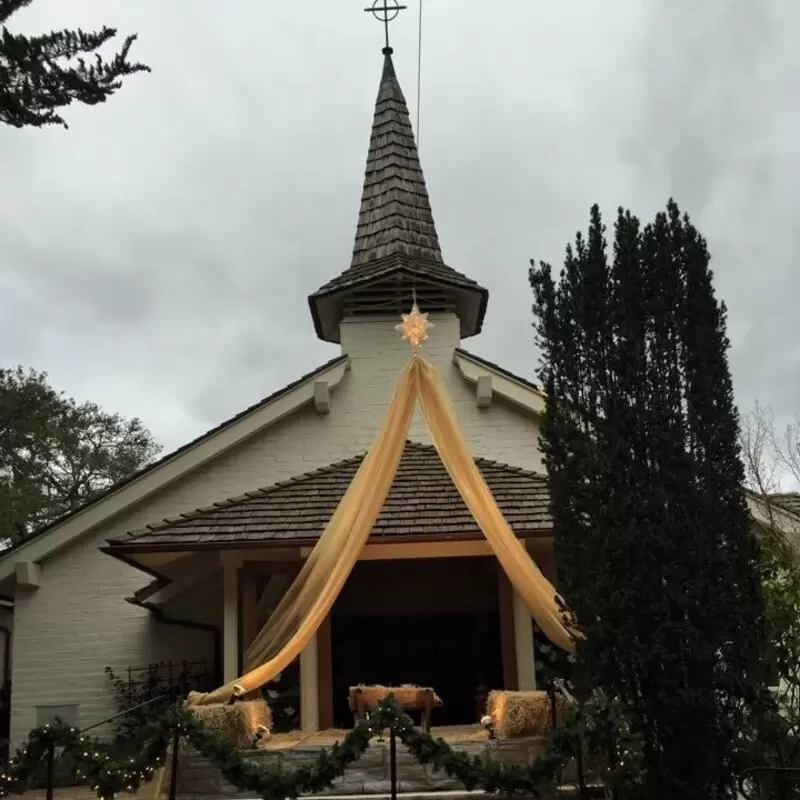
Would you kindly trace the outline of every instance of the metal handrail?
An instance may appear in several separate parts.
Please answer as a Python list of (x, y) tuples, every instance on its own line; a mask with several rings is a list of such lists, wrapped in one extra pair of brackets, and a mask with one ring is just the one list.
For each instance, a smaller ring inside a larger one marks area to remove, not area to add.
[(101, 721), (79, 731), (82, 734), (109, 723), (119, 718), (127, 715), (139, 709), (154, 703), (171, 697), (170, 693), (165, 693), (153, 698), (149, 699), (129, 708), (119, 712)]
[[(165, 693), (149, 699), (129, 708), (119, 712), (99, 722), (78, 731), (80, 736), (90, 731), (107, 724), (136, 710), (171, 697), (170, 693)], [(56, 756), (54, 743), (50, 743), (48, 747), (47, 758), (46, 763), (47, 767), (46, 800), (53, 800), (55, 776), (56, 765), (58, 760)]]

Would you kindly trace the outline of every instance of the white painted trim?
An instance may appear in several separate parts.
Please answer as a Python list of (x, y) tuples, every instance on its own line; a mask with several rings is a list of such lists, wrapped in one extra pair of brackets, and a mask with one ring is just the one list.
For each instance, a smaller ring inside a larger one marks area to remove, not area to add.
[[(431, 542), (385, 543), (366, 544), (359, 556), (359, 561), (393, 560), (400, 559), (417, 559), (478, 556), (488, 556), (493, 554), (493, 550), (485, 539), (463, 540)], [(300, 551), (300, 559), (307, 559), (313, 551), (313, 547), (302, 547)]]
[(301, 717), (301, 730), (310, 732), (319, 731), (319, 696), (318, 673), (318, 646), (316, 632), (307, 645), (301, 652), (299, 661), (300, 671), (300, 695)]
[[(360, 555), (360, 560), (379, 560), (481, 556), (488, 556), (493, 554), (491, 547), (484, 537), (474, 537), (467, 539), (456, 539), (448, 541), (408, 542), (384, 542), (369, 540)], [(283, 561), (308, 558), (314, 547), (306, 546), (289, 551), (269, 548), (221, 551), (220, 556), (238, 563), (257, 562)], [(525, 540), (527, 547), (531, 550), (547, 549), (553, 541), (549, 535)]]
[(324, 380), (332, 389), (343, 380), (349, 368), (349, 361), (342, 361), (314, 374), (293, 389), (256, 408), (250, 413), (202, 439), (186, 450), (181, 452), (80, 512), (67, 518), (64, 522), (0, 558), (0, 582), (12, 576), (18, 561), (41, 561), (103, 523), (228, 450), (238, 445), (314, 400), (314, 388), (317, 381)]
[(223, 569), (223, 682), (226, 684), (235, 680), (239, 675), (239, 568), (233, 564), (224, 564)]
[(517, 669), (518, 687), (520, 691), (536, 691), (536, 677), (532, 617), (523, 599), (515, 590), (513, 596), (513, 612), (514, 624), (515, 652)]
[(538, 416), (545, 412), (545, 397), (542, 392), (514, 379), (500, 371), (492, 369), (486, 365), (471, 358), (463, 352), (455, 351), (453, 355), (453, 361), (465, 380), (477, 386), (480, 378), (490, 376), (492, 393), (502, 397), (512, 403)]

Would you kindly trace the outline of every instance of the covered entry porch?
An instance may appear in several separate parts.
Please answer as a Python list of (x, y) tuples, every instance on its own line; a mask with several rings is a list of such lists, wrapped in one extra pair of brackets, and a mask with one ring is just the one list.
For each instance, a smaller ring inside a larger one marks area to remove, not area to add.
[[(373, 680), (416, 682), (415, 677), (380, 676), (383, 668), (376, 662), (372, 679), (340, 666), (348, 648), (336, 643), (353, 637), (356, 616), (370, 617), (369, 629), (384, 632), (393, 619), (425, 629), (430, 650), (433, 630), (461, 628), (461, 639), (490, 636), (485, 629), (496, 628), (495, 649), (503, 684), (486, 688), (534, 688), (536, 680), (532, 622), (528, 607), (514, 591), (433, 447), (408, 441), (387, 498), (343, 592), (293, 665), (296, 671), (298, 726), (307, 732), (331, 727), (336, 718), (337, 683)], [(360, 456), (111, 540), (105, 551), (158, 577), (134, 601), (164, 609), (201, 587), (202, 601), (189, 609), (193, 616), (219, 620), (222, 681), (235, 681), (242, 673), (243, 655), (298, 574), (350, 484), (362, 460)], [(547, 578), (554, 578), (547, 484), (543, 476), (479, 458), (475, 462), (508, 524)], [(441, 585), (482, 559), (486, 566), (474, 578), (454, 587), (455, 606), (443, 605)], [(406, 564), (406, 577), (395, 580), (392, 590), (377, 576), (384, 561), (384, 576), (399, 572), (388, 566)], [(415, 586), (414, 563), (429, 577), (425, 586)], [(377, 603), (382, 590), (392, 607)], [(425, 659), (424, 644), (417, 648), (420, 661)], [(430, 623), (438, 602), (438, 622)], [(409, 660), (405, 672), (416, 671)], [(463, 615), (476, 618), (468, 625)], [(482, 613), (484, 621), (472, 625)], [(474, 603), (480, 594), (482, 608)], [(362, 649), (360, 663), (368, 654)]]
[[(300, 725), (303, 732), (349, 727), (353, 719), (347, 704), (347, 687), (362, 684), (400, 685), (406, 683), (433, 686), (445, 703), (434, 715), (434, 724), (471, 724), (479, 720), (476, 702), (482, 690), (537, 688), (532, 618), (484, 541), (458, 541), (368, 545), (334, 607), (298, 660)], [(224, 681), (235, 680), (244, 667), (243, 654), (262, 624), (277, 593), (290, 584), (300, 567), (299, 562), (253, 559), (252, 554), (236, 557), (230, 554), (223, 570), (224, 592), (223, 639)], [(552, 572), (549, 541), (531, 541), (530, 546), (543, 571)]]

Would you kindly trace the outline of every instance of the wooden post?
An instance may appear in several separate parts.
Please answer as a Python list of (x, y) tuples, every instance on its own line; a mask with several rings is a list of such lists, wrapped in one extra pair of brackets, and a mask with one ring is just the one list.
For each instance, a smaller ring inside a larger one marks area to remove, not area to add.
[(503, 671), (503, 688), (508, 691), (515, 691), (518, 687), (517, 667), (515, 643), (513, 587), (498, 561), (497, 566), (498, 598), (498, 605), (500, 624)]
[(238, 565), (231, 563), (223, 563), (223, 679), (225, 683), (233, 681), (238, 677), (239, 655), (239, 599), (238, 580), (239, 572)]
[(514, 589), (513, 594), (513, 608), (516, 658), (518, 687), (520, 691), (531, 691), (536, 690), (536, 675), (534, 649), (533, 626), (532, 618), (527, 606), (521, 596)]
[(305, 732), (314, 732), (319, 730), (319, 708), (318, 659), (318, 637), (316, 633), (300, 653), (300, 690), (301, 730)]
[(334, 727), (333, 711), (332, 657), (331, 618), (329, 613), (317, 632), (318, 670), (319, 716), (319, 725), (321, 730), (327, 730)]
[(258, 597), (257, 596), (257, 576), (252, 569), (245, 567), (240, 570), (240, 625), (239, 668), (240, 675), (244, 670), (244, 653), (255, 637), (257, 632), (257, 622), (256, 618)]

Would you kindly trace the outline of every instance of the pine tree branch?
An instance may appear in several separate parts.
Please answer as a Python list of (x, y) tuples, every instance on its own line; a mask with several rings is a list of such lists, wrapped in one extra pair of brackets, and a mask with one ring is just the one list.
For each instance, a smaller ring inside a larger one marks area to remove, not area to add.
[[(130, 48), (137, 37), (134, 33), (125, 39), (120, 50), (109, 60), (104, 60), (97, 50), (117, 35), (117, 29), (105, 26), (99, 31), (65, 30), (32, 37), (12, 33), (4, 26), (0, 31), (0, 122), (19, 128), (27, 126), (38, 127), (53, 124), (69, 127), (58, 110), (75, 102), (92, 105), (104, 102), (121, 87), (123, 78), (138, 72), (149, 72), (150, 68), (145, 64), (129, 61)], [(0, 0), (0, 22), (4, 22), (16, 11), (31, 0)], [(86, 55), (94, 55), (91, 63), (84, 60)]]
[(33, 0), (0, 0), (0, 24), (5, 23), (10, 16), (15, 12), (26, 6), (30, 5)]

